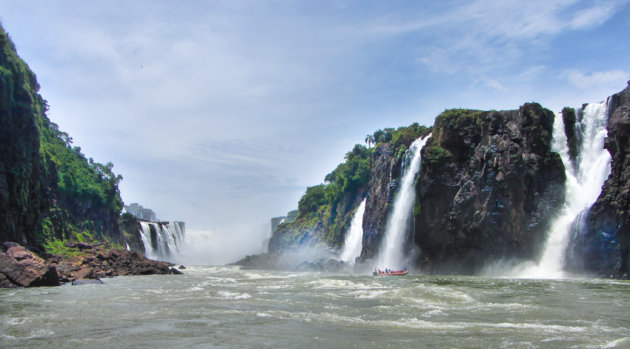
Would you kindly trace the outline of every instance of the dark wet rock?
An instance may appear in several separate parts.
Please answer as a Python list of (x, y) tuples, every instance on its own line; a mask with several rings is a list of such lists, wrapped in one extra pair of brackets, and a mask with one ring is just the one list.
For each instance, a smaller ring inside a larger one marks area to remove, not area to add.
[(295, 269), (297, 271), (310, 271), (333, 272), (338, 272), (344, 269), (345, 263), (342, 261), (330, 258), (332, 259), (321, 259), (314, 261), (305, 261), (298, 265)]
[(571, 166), (576, 167), (577, 156), (578, 157), (581, 150), (579, 146), (581, 144), (580, 139), (581, 135), (576, 128), (576, 122), (578, 121), (575, 109), (567, 107), (562, 109), (562, 115), (565, 135), (567, 140), (567, 145), (569, 149), (569, 157), (571, 162)]
[(598, 199), (582, 219), (575, 225), (567, 253), (567, 267), (571, 270), (578, 272), (587, 272), (602, 277), (628, 278), (630, 271), (630, 123), (630, 84), (626, 89), (612, 96), (609, 102), (608, 134), (604, 145), (612, 157), (611, 172), (603, 187)]
[(554, 114), (533, 102), (512, 111), (449, 110), (437, 117), (432, 136), (422, 152), (422, 170), (417, 181), (417, 197), (414, 209), (415, 223), (415, 242), (422, 251), (419, 263), (429, 272), (474, 274), (486, 263), (504, 258), (535, 259), (542, 247), (552, 214), (561, 206), (564, 196), (564, 167), (558, 154), (551, 151), (551, 142)]
[(248, 255), (240, 260), (232, 264), (241, 266), (244, 269), (273, 269), (277, 268), (279, 256), (278, 254), (272, 254), (267, 253), (263, 254), (253, 255)]
[(381, 144), (374, 149), (369, 186), (369, 194), (367, 198), (363, 226), (364, 233), (362, 243), (362, 250), (361, 257), (366, 258), (372, 258), (377, 252), (384, 230), (385, 232), (386, 219), (391, 207), (398, 184), (398, 178), (400, 175), (400, 162), (395, 155), (393, 145), (389, 143)]
[(180, 265), (179, 268), (180, 270), (184, 270), (187, 269), (184, 265)]
[(41, 258), (32, 252), (19, 245), (12, 243), (3, 243), (3, 250), (0, 250), (0, 276), (0, 286), (5, 287), (11, 287), (11, 284), (17, 287), (59, 286), (59, 278), (55, 267), (47, 265), (46, 261)]
[(104, 284), (104, 283), (101, 279), (97, 278), (93, 279), (80, 279), (74, 280), (70, 283), (73, 285), (97, 285)]
[(19, 287), (17, 285), (13, 283), (2, 273), (0, 273), (0, 288), (15, 288)]
[(49, 263), (57, 268), (62, 279), (67, 282), (79, 279), (91, 279), (127, 275), (177, 274), (181, 274), (181, 271), (171, 268), (173, 264), (166, 262), (150, 260), (134, 251), (112, 249), (102, 244), (86, 244), (79, 246), (69, 242), (66, 246), (80, 248), (80, 253), (72, 255), (53, 255), (48, 258)]

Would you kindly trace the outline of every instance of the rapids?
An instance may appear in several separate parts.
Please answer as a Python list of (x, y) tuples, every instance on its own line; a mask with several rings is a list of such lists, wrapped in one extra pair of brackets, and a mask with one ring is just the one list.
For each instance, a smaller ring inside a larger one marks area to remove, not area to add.
[(598, 279), (578, 280), (536, 280), (451, 276), (376, 277), (363, 275), (241, 270), (237, 267), (199, 267), (188, 267), (184, 275), (118, 277), (104, 280), (105, 285), (65, 286), (54, 288), (0, 289), (0, 343), (7, 347), (118, 347), (205, 348), (381, 348), (385, 347), (450, 348), (627, 347), (630, 343), (630, 282)]

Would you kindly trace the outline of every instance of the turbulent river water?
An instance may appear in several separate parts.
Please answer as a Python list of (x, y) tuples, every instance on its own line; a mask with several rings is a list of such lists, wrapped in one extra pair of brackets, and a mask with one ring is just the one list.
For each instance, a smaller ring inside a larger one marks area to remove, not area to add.
[(237, 267), (189, 267), (183, 275), (137, 276), (106, 279), (104, 285), (66, 286), (54, 288), (0, 289), (0, 347), (153, 347), (168, 348), (191, 347), (257, 348), (390, 348), (405, 347), (430, 348), (548, 348), (630, 347), (630, 282), (594, 279), (574, 280), (536, 280), (449, 276), (376, 277), (363, 275), (241, 270)]

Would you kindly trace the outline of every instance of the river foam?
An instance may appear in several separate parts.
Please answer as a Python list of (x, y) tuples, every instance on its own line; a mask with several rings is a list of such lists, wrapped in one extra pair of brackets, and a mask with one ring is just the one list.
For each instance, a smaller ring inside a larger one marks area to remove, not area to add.
[(384, 346), (421, 347), (498, 347), (509, 345), (521, 346), (525, 343), (558, 347), (623, 347), (630, 336), (630, 325), (623, 321), (630, 311), (630, 282), (602, 280), (533, 280), (446, 276), (411, 276), (391, 278), (358, 275), (240, 270), (236, 267), (199, 267), (187, 268), (184, 275), (121, 277), (105, 280), (105, 285), (94, 287), (63, 286), (55, 289), (0, 290), (0, 334), (3, 345), (33, 347), (74, 345), (78, 346), (141, 347), (303, 347), (307, 348), (338, 347), (380, 348)]

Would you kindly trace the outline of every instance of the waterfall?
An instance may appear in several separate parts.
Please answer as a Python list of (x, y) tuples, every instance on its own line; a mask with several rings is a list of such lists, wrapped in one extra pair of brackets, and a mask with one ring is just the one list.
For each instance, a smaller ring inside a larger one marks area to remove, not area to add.
[(410, 217), (415, 199), (415, 179), (420, 170), (421, 151), (430, 136), (430, 134), (424, 138), (420, 138), (413, 142), (410, 148), (405, 155), (404, 167), (403, 168), (404, 172), (399, 189), (395, 197), (394, 202), (393, 211), (387, 220), (386, 229), (379, 251), (379, 257), (377, 267), (382, 268), (386, 267), (391, 269), (402, 268), (404, 263), (403, 248), (406, 238), (405, 234), (408, 230)]
[(542, 256), (537, 265), (521, 266), (517, 268), (516, 273), (519, 277), (538, 278), (560, 278), (564, 276), (563, 270), (564, 256), (568, 244), (571, 227), (574, 221), (595, 202), (601, 191), (602, 186), (610, 172), (611, 156), (604, 147), (604, 140), (607, 134), (608, 102), (587, 104), (579, 113), (575, 131), (580, 133), (578, 139), (580, 152), (573, 167), (570, 161), (569, 154), (562, 116), (556, 115), (554, 124), (553, 139), (553, 150), (559, 153), (564, 164), (567, 178), (565, 188), (566, 193), (563, 207), (557, 218), (552, 222)]
[(350, 228), (346, 235), (344, 244), (344, 248), (339, 259), (353, 266), (356, 258), (361, 254), (362, 246), (363, 229), (362, 226), (364, 213), (365, 211), (366, 199), (364, 199), (356, 210), (352, 220)]
[(145, 254), (148, 258), (156, 260), (172, 260), (181, 251), (184, 238), (185, 229), (183, 222), (158, 222), (140, 221), (140, 227), (139, 231), (145, 248)]

